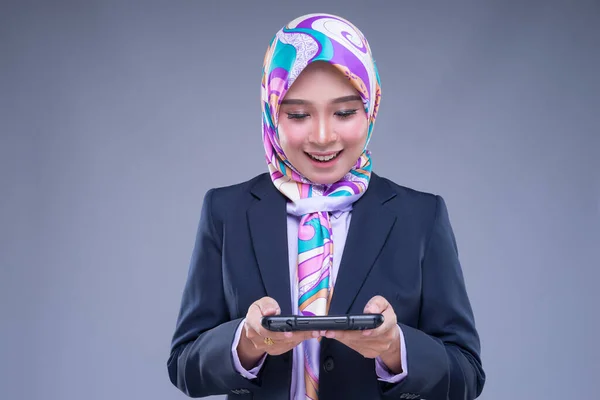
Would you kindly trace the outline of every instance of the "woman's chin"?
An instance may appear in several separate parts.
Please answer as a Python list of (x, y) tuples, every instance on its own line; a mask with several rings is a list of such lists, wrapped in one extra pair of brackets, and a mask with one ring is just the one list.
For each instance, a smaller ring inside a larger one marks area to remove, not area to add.
[(329, 185), (335, 183), (339, 181), (344, 177), (345, 173), (335, 173), (331, 172), (327, 173), (321, 172), (317, 172), (315, 173), (311, 173), (305, 176), (312, 182), (318, 184), (325, 185)]

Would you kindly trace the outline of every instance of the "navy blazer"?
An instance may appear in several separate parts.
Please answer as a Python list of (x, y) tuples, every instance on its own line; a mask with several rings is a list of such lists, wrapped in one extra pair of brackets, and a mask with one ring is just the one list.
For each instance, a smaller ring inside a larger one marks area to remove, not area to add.
[[(369, 299), (380, 294), (392, 305), (405, 338), (408, 376), (396, 385), (377, 380), (374, 360), (365, 358), (336, 340), (323, 338), (321, 344), (320, 399), (390, 399), (465, 400), (474, 399), (481, 393), (485, 379), (480, 357), (480, 343), (458, 256), (457, 247), (444, 200), (440, 197), (400, 186), (373, 173), (368, 189), (354, 205), (348, 234), (330, 306), (330, 314), (361, 313)], [(268, 356), (256, 380), (248, 380), (235, 371), (231, 351), (235, 331), (252, 302), (269, 295), (279, 303), (282, 314), (291, 314), (286, 217), (286, 199), (275, 187), (266, 173), (240, 184), (209, 190), (204, 199), (195, 244), (168, 360), (168, 371), (171, 382), (190, 398), (228, 393), (228, 399), (289, 399), (292, 365), (291, 352), (278, 356)]]

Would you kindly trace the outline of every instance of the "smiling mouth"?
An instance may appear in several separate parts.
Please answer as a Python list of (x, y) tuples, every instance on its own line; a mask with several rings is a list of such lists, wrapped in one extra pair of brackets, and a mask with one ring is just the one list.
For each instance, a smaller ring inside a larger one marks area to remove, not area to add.
[(316, 161), (321, 162), (327, 162), (331, 161), (336, 158), (340, 155), (342, 151), (338, 151), (338, 152), (328, 155), (316, 155), (308, 153), (306, 153), (310, 158)]

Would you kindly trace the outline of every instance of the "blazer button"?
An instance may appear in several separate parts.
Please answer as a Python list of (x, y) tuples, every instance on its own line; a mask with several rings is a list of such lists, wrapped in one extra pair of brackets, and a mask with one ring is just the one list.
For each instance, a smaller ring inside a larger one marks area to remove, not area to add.
[(327, 372), (331, 372), (334, 368), (335, 366), (333, 358), (330, 356), (329, 356), (325, 358), (324, 363), (324, 370)]

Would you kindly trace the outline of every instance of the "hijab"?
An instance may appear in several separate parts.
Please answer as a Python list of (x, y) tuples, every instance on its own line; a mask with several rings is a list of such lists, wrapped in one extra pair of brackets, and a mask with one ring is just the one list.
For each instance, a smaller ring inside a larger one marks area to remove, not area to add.
[[(272, 39), (265, 54), (262, 73), (261, 95), (263, 139), (268, 167), (273, 183), (288, 199), (296, 204), (307, 198), (324, 196), (341, 198), (349, 196), (354, 201), (367, 190), (371, 173), (371, 158), (367, 146), (370, 140), (379, 105), (381, 93), (379, 75), (366, 38), (357, 27), (347, 20), (330, 14), (309, 14), (295, 19), (280, 29)], [(350, 82), (361, 97), (368, 120), (368, 130), (363, 152), (353, 167), (342, 179), (332, 184), (318, 184), (311, 182), (300, 173), (288, 160), (280, 145), (278, 129), (279, 107), (288, 90), (307, 65), (316, 61), (325, 61), (337, 68)]]

